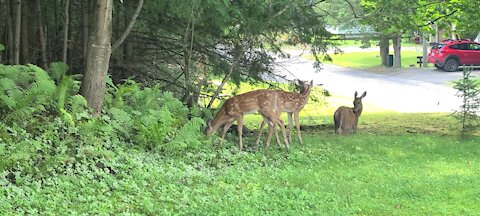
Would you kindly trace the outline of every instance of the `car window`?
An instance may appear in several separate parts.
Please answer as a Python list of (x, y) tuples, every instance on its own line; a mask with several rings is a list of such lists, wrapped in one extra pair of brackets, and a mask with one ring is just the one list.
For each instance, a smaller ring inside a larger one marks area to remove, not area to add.
[(471, 49), (469, 50), (480, 50), (480, 44), (471, 43), (469, 48)]
[(468, 43), (463, 43), (461, 44), (460, 45), (461, 49), (464, 50), (470, 50), (471, 48), (470, 49), (470, 44)]
[(451, 49), (461, 49), (461, 48), (460, 44), (455, 44), (448, 47)]

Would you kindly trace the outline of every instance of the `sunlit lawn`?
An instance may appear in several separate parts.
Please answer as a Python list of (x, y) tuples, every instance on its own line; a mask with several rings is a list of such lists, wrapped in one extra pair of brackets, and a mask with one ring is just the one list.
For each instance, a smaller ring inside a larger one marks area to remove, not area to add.
[[(430, 113), (404, 114), (381, 109), (368, 103), (364, 104), (364, 112), (360, 119), (358, 134), (353, 136), (338, 136), (334, 134), (332, 116), (335, 109), (341, 105), (350, 106), (352, 99), (334, 96), (327, 99), (328, 105), (314, 102), (308, 104), (301, 114), (304, 145), (300, 145), (294, 135), (289, 153), (285, 153), (283, 148), (278, 148), (273, 143), (268, 151), (253, 145), (253, 137), (246, 137), (247, 154), (239, 158), (235, 165), (214, 179), (213, 185), (219, 185), (221, 189), (214, 189), (209, 197), (216, 200), (227, 195), (229, 205), (222, 207), (215, 205), (203, 206), (214, 211), (239, 214), (334, 215), (474, 215), (480, 212), (480, 189), (476, 186), (480, 183), (479, 136), (461, 140), (457, 135), (458, 123), (449, 113)], [(248, 127), (255, 128), (261, 119), (255, 115), (247, 115)], [(226, 138), (231, 141), (224, 144), (222, 148), (233, 148), (237, 140), (233, 133)], [(252, 157), (260, 157), (260, 163), (250, 163)]]
[[(381, 59), (378, 51), (368, 51), (364, 52), (351, 52), (339, 54), (331, 54), (332, 62), (325, 62), (340, 66), (353, 68), (364, 69), (379, 67), (381, 64)], [(403, 67), (409, 67), (411, 66), (418, 67), (417, 60), (417, 56), (421, 56), (422, 54), (421, 52), (413, 50), (402, 51), (401, 61)], [(311, 59), (315, 59), (310, 55), (306, 55), (306, 58)]]
[[(333, 113), (338, 106), (351, 106), (353, 98), (334, 96), (324, 98), (320, 93), (320, 89), (314, 88), (310, 101), (300, 114), (304, 144), (299, 145), (294, 132), (293, 141), (287, 154), (283, 147), (277, 147), (274, 140), (268, 150), (253, 144), (254, 136), (244, 136), (246, 152), (238, 153), (235, 159), (230, 161), (228, 166), (215, 172), (215, 177), (198, 181), (194, 189), (183, 192), (192, 208), (186, 212), (192, 213), (207, 213), (233, 215), (477, 215), (480, 210), (480, 164), (479, 132), (471, 137), (462, 139), (458, 135), (458, 122), (448, 113), (398, 113), (364, 102), (364, 111), (360, 119), (358, 134), (350, 136), (337, 136), (333, 130)], [(238, 139), (234, 133), (229, 133), (218, 154), (224, 150), (235, 151)], [(245, 120), (246, 125), (255, 132), (262, 119), (257, 115), (246, 115)], [(267, 86), (241, 86), (239, 93)], [(203, 171), (210, 174), (210, 168)], [(287, 122), (286, 114), (282, 118)]]

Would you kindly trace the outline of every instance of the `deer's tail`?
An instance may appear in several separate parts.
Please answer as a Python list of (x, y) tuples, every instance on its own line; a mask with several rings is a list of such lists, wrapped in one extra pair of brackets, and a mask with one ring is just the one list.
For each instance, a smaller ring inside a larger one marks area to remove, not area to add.
[(340, 119), (338, 125), (337, 129), (336, 127), (336, 132), (337, 134), (341, 133), (343, 129), (344, 117), (343, 113), (342, 112), (338, 113), (340, 114)]

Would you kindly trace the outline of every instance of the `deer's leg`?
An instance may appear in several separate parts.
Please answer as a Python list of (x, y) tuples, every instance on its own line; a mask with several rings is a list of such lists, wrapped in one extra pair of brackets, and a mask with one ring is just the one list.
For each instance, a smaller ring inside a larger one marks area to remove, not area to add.
[(274, 124), (272, 127), (275, 134), (277, 146), (280, 147), (281, 146), (280, 141), (278, 134), (278, 130), (274, 127), (276, 126)]
[(269, 128), (269, 132), (267, 138), (267, 140), (265, 144), (265, 149), (268, 149), (271, 141), (272, 133), (273, 135), (273, 130), (275, 130), (275, 124), (270, 120), (267, 121)]
[(277, 141), (277, 146), (280, 147), (280, 138), (278, 136), (278, 132), (276, 128), (275, 127), (275, 123), (270, 120), (267, 121), (270, 121), (268, 133), (271, 134), (272, 132), (270, 129), (271, 126), (273, 129), (273, 133), (274, 131), (275, 133), (275, 138)]
[(297, 134), (300, 144), (303, 144), (303, 140), (302, 140), (300, 128), (299, 117), (299, 112), (294, 112), (295, 123), (296, 125)]
[(270, 120), (273, 124), (273, 128), (275, 129), (274, 127), (275, 125), (279, 125), (280, 128), (283, 136), (286, 149), (288, 152), (288, 147), (289, 143), (286, 135), (285, 128), (283, 121), (277, 116), (275, 112), (271, 113), (273, 112), (266, 111), (265, 114)]
[(243, 115), (241, 115), (237, 117), (237, 129), (239, 140), (239, 150), (242, 151), (243, 149), (242, 136), (243, 138)]
[(228, 130), (231, 126), (233, 123), (235, 119), (230, 119), (232, 120), (227, 121), (224, 126), (222, 130), (221, 138), (218, 144), (216, 145), (220, 146), (222, 142), (223, 141), (226, 134)]
[(357, 129), (356, 125), (353, 125), (352, 128), (352, 134), (356, 134)]
[(279, 118), (275, 120), (278, 122), (275, 124), (278, 124), (282, 132), (283, 138), (284, 138), (284, 142), (286, 150), (287, 152), (288, 150), (289, 144), (285, 129), (285, 127), (283, 121)]
[(235, 120), (236, 119), (232, 119), (228, 121), (227, 121), (224, 126), (222, 132), (221, 137), (223, 140), (228, 130), (232, 125)]
[[(268, 124), (269, 128), (269, 132), (267, 138), (267, 140), (265, 144), (265, 148), (268, 149), (270, 144), (272, 135), (275, 129), (275, 120), (276, 114), (271, 115), (273, 114), (272, 113), (268, 111), (263, 110), (259, 113), (261, 113), (264, 120)], [(277, 138), (278, 140), (278, 135), (276, 133)], [(280, 141), (276, 141), (278, 142)]]
[(292, 135), (292, 112), (288, 112), (288, 121), (289, 129), (289, 133), (288, 137), (289, 143), (292, 143), (292, 137), (291, 139)]
[(265, 119), (261, 122), (261, 123), (257, 136), (255, 143), (255, 145), (258, 145), (259, 142), (263, 132), (263, 128), (266, 122)]

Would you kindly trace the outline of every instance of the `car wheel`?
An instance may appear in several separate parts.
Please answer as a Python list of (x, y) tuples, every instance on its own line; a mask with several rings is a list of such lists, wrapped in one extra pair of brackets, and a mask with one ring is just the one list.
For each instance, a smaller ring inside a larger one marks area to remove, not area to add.
[(438, 69), (443, 69), (445, 67), (440, 66), (436, 64), (435, 63), (435, 67)]
[(449, 59), (445, 62), (444, 69), (444, 70), (450, 72), (457, 71), (457, 70), (459, 66), (459, 64), (457, 60), (455, 59)]

